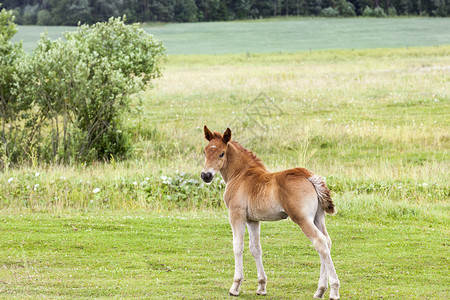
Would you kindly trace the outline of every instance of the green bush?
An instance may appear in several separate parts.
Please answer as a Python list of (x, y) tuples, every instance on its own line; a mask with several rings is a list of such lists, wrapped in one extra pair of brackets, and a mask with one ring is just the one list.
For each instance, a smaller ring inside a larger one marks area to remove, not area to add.
[(367, 5), (363, 12), (363, 16), (368, 17), (378, 17), (376, 18), (386, 17), (386, 13), (385, 13), (384, 9), (378, 6), (374, 9), (372, 9), (369, 7)]
[[(161, 75), (159, 65), (164, 56), (164, 46), (137, 25), (126, 25), (121, 18), (111, 18), (108, 22), (98, 23), (92, 26), (84, 25), (79, 26), (77, 31), (63, 34), (66, 40), (50, 40), (46, 35), (42, 36), (37, 48), (31, 56), (23, 56), (10, 62), (11, 72), (16, 76), (7, 76), (2, 72), (0, 80), (3, 80), (2, 90), (9, 90), (14, 103), (23, 105), (14, 109), (2, 110), (2, 114), (7, 117), (4, 122), (8, 124), (22, 116), (21, 120), (16, 122), (17, 134), (25, 137), (20, 146), (15, 145), (22, 150), (18, 157), (8, 156), (9, 161), (33, 158), (33, 163), (39, 160), (60, 162), (87, 161), (95, 159), (109, 159), (112, 155), (116, 157), (125, 156), (130, 149), (131, 143), (121, 124), (121, 115), (129, 106), (131, 95), (144, 89), (151, 80)], [(10, 143), (12, 136), (3, 135), (4, 144)], [(10, 19), (12, 13), (7, 13)]]
[(388, 10), (388, 16), (392, 17), (397, 16), (397, 11), (395, 7), (389, 7)]
[(380, 18), (382, 17), (386, 17), (386, 13), (385, 13), (384, 9), (378, 6), (373, 10), (373, 16), (376, 17)]
[[(42, 95), (37, 103), (42, 113), (49, 119), (53, 119), (52, 126), (53, 155), (78, 160), (90, 160), (94, 158), (108, 159), (111, 155), (124, 156), (131, 145), (121, 130), (120, 117), (129, 104), (130, 95), (142, 90), (151, 79), (160, 76), (159, 66), (164, 50), (162, 44), (146, 33), (137, 25), (127, 25), (119, 18), (111, 18), (108, 22), (79, 26), (77, 31), (63, 34), (67, 41), (58, 40), (53, 42), (44, 36), (33, 56), (32, 69), (36, 75), (30, 95), (37, 94)], [(62, 136), (58, 136), (58, 124), (62, 129)], [(77, 157), (67, 157), (72, 153), (77, 153)]]
[(37, 25), (52, 25), (52, 18), (51, 14), (48, 10), (42, 9), (44, 10), (39, 10), (37, 14)]
[(339, 11), (336, 9), (331, 7), (327, 7), (329, 8), (322, 9), (320, 13), (320, 16), (325, 17), (338, 17), (339, 15)]
[(0, 131), (0, 168), (7, 168), (12, 161), (16, 160), (19, 155), (19, 148), (24, 138), (23, 128), (26, 124), (25, 119), (31, 118), (29, 111), (30, 107), (30, 103), (22, 100), (21, 94), (23, 93), (24, 80), (18, 75), (28, 68), (25, 54), (20, 43), (11, 43), (10, 40), (17, 31), (12, 11), (0, 10), (0, 111), (1, 126)]
[(336, 8), (338, 11), (340, 16), (347, 17), (352, 17), (356, 16), (355, 8), (353, 4), (344, 0), (338, 0), (336, 4)]
[(39, 4), (35, 4), (37, 5), (26, 5), (23, 10), (23, 24), (26, 25), (32, 25), (36, 24), (37, 20), (37, 15), (39, 7)]
[(365, 17), (372, 17), (373, 15), (373, 11), (369, 6), (365, 6), (367, 7), (365, 8), (362, 15)]

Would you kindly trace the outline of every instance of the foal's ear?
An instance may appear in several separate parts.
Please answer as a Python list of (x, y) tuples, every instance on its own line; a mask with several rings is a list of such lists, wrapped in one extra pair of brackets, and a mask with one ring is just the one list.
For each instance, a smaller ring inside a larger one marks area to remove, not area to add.
[(206, 125), (204, 125), (204, 132), (205, 138), (209, 141), (211, 141), (212, 140), (214, 136), (212, 132), (208, 129)]
[(222, 139), (222, 140), (226, 145), (231, 139), (231, 130), (228, 128), (227, 128), (224, 133)]

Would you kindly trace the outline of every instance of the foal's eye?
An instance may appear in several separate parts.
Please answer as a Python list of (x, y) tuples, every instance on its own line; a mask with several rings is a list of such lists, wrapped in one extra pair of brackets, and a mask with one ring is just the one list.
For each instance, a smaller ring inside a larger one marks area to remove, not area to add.
[(224, 152), (220, 154), (219, 157), (222, 158), (223, 157), (225, 153)]

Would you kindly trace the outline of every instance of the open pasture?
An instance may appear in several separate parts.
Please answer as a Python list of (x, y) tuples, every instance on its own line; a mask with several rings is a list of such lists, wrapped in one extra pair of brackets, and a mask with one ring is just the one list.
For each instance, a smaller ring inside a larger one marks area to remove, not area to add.
[[(230, 229), (226, 212), (149, 213), (135, 212), (81, 214), (33, 214), (0, 216), (1, 230), (0, 254), (2, 258), (0, 272), (0, 298), (33, 298), (46, 296), (52, 298), (78, 298), (107, 297), (161, 299), (226, 299), (233, 272), (234, 264)], [(436, 223), (404, 218), (394, 219), (366, 220), (364, 216), (348, 218), (337, 215), (328, 219), (328, 229), (333, 239), (333, 259), (342, 284), (341, 299), (376, 299), (380, 298), (397, 299), (445, 299), (449, 294), (448, 261), (448, 231), (438, 219)], [(319, 271), (319, 257), (311, 244), (291, 220), (262, 224), (261, 240), (264, 253), (263, 259), (268, 277), (268, 299), (311, 299), (316, 287)], [(248, 236), (245, 241), (244, 262), (244, 281), (239, 299), (261, 299), (256, 293), (257, 279), (253, 259), (248, 250)]]
[[(171, 24), (150, 24), (145, 26), (146, 31), (152, 34), (166, 45), (168, 54), (213, 54), (285, 52), (310, 51), (324, 49), (349, 49), (406, 47), (423, 46), (432, 46), (450, 44), (450, 22), (449, 18), (323, 18), (283, 18), (271, 20), (197, 23)], [(24, 48), (28, 51), (34, 49), (41, 33), (47, 30), (49, 37), (53, 39), (62, 37), (61, 32), (75, 30), (75, 27), (53, 26), (19, 26), (19, 31), (13, 39), (17, 41), (23, 40)]]
[[(198, 181), (203, 162), (202, 148), (206, 145), (201, 127), (206, 124), (212, 129), (223, 130), (229, 125), (235, 139), (258, 154), (271, 171), (297, 166), (305, 167), (326, 178), (338, 211), (337, 216), (327, 217), (327, 227), (333, 242), (332, 255), (341, 283), (341, 299), (445, 299), (450, 295), (448, 274), (450, 207), (449, 136), (450, 114), (449, 83), (450, 49), (448, 35), (444, 33), (444, 42), (438, 42), (435, 47), (361, 50), (328, 50), (287, 53), (212, 55), (170, 55), (161, 77), (146, 92), (136, 95), (131, 110), (123, 116), (134, 145), (130, 158), (124, 161), (113, 159), (102, 164), (62, 166), (30, 164), (6, 170), (0, 176), (0, 297), (15, 298), (58, 297), (69, 298), (92, 297), (111, 297), (163, 299), (219, 299), (227, 297), (234, 266), (230, 226), (221, 198), (224, 188), (218, 177), (209, 186)], [(263, 223), (261, 231), (264, 264), (269, 278), (267, 299), (310, 299), (315, 291), (318, 277), (319, 257), (296, 225), (287, 220), (275, 223)], [(246, 242), (244, 257), (245, 280), (239, 298), (256, 299), (256, 271)]]
[[(216, 299), (226, 297), (232, 276), (233, 260), (231, 232), (221, 198), (223, 186), (217, 178), (210, 186), (198, 182), (203, 162), (202, 148), (205, 144), (202, 131), (204, 123), (215, 129), (232, 128), (234, 137), (259, 155), (271, 171), (296, 166), (303, 166), (326, 177), (339, 213), (327, 219), (327, 226), (333, 241), (332, 253), (341, 283), (341, 297), (355, 299), (391, 298), (396, 299), (414, 298), (441, 299), (448, 297), (449, 191), (449, 97), (448, 93), (450, 50), (448, 46), (430, 48), (326, 51), (278, 55), (170, 56), (163, 77), (155, 82), (153, 88), (137, 96), (132, 110), (124, 117), (135, 142), (134, 152), (129, 160), (78, 166), (25, 166), (0, 174), (1, 187), (0, 248), (1, 258), (0, 295), (8, 297), (104, 297), (111, 296), (184, 299)], [(289, 221), (262, 224), (263, 259), (268, 277), (268, 299), (309, 299), (315, 290), (318, 277), (319, 258), (298, 227)], [(253, 260), (246, 246), (244, 260), (245, 279), (240, 298), (255, 299), (256, 275)]]

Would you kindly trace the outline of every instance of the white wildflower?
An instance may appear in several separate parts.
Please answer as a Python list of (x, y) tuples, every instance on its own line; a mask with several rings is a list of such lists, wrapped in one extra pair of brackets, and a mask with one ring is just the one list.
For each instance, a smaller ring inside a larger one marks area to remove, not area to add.
[(35, 173), (35, 177), (38, 177), (40, 174), (41, 173)]
[(137, 185), (137, 182), (135, 181), (131, 183), (134, 185)]
[(11, 178), (8, 179), (8, 183), (10, 183), (15, 179), (11, 177)]
[(40, 186), (38, 185), (40, 184), (35, 184), (34, 187), (35, 192), (38, 188)]
[(100, 188), (94, 188), (93, 191), (94, 194), (100, 192)]

